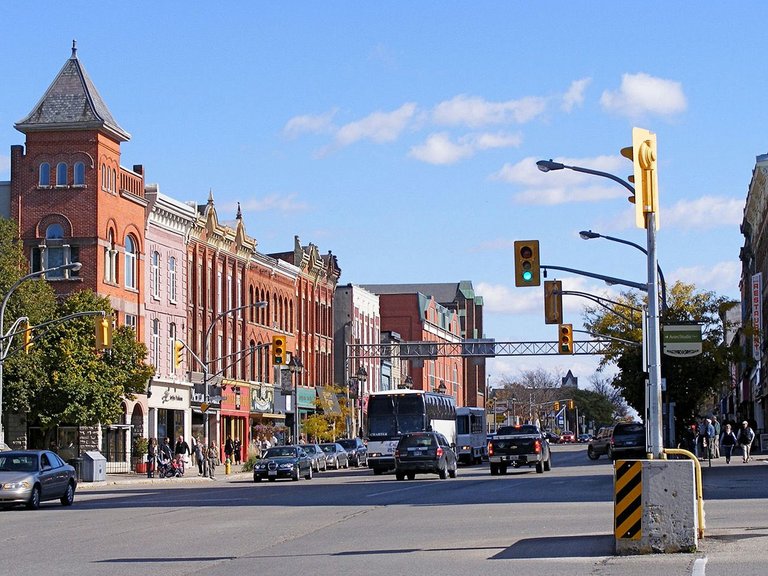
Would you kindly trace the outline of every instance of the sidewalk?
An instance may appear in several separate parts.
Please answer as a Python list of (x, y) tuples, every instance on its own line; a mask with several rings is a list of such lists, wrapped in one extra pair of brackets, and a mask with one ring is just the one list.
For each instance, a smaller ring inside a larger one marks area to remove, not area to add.
[(188, 468), (183, 477), (160, 478), (156, 477), (148, 478), (145, 474), (129, 473), (107, 474), (105, 481), (92, 482), (78, 481), (77, 491), (107, 488), (115, 486), (135, 485), (154, 486), (171, 486), (177, 484), (203, 484), (208, 483), (212, 485), (218, 482), (241, 481), (252, 480), (252, 472), (235, 472), (234, 467), (229, 475), (224, 474), (224, 466), (218, 466), (214, 479), (198, 476), (196, 468)]

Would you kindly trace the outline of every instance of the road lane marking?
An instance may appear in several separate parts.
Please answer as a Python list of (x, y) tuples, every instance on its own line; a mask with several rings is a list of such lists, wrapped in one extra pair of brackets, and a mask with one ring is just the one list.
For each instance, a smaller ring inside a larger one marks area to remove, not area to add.
[(423, 485), (416, 485), (412, 486), (401, 488), (390, 490), (383, 491), (367, 495), (366, 497), (369, 498), (377, 496), (395, 493), (407, 491), (423, 487)]
[(706, 557), (695, 560), (693, 567), (692, 576), (705, 576), (705, 567), (707, 562), (707, 558)]

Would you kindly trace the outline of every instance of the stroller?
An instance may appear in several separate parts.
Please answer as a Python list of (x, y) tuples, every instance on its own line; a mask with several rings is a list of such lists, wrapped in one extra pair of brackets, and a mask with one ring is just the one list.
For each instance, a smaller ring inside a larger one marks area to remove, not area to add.
[(183, 471), (181, 463), (174, 459), (164, 460), (159, 462), (158, 469), (158, 477), (162, 478), (177, 477), (183, 477)]

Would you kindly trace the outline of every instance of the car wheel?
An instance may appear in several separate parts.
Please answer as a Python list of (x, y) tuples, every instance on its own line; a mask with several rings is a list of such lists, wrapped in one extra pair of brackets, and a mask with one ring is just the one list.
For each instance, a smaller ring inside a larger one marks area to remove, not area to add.
[(35, 510), (39, 508), (40, 504), (40, 500), (41, 496), (40, 487), (39, 485), (35, 485), (32, 490), (30, 497), (26, 505), (28, 509)]
[(305, 477), (305, 479), (310, 480), (312, 480), (313, 476), (313, 471), (311, 466), (310, 466), (307, 474)]
[(498, 475), (498, 468), (496, 465), (492, 464), (490, 466), (490, 474), (493, 475)]
[(589, 445), (587, 450), (587, 454), (588, 458), (592, 460), (596, 460), (599, 458), (599, 454), (596, 453), (593, 446)]
[(408, 479), (410, 480), (414, 480), (416, 475), (415, 472), (409, 472), (407, 475)]
[(458, 464), (455, 464), (453, 469), (451, 469), (448, 471), (450, 478), (456, 478), (457, 474), (457, 472)]
[(535, 468), (536, 468), (536, 472), (540, 474), (544, 472), (544, 469), (543, 462), (539, 461), (538, 463), (537, 461)]
[(500, 466), (499, 471), (500, 474), (502, 475), (506, 475), (507, 473), (507, 466)]
[(292, 476), (292, 480), (295, 481), (299, 481), (300, 477), (300, 471), (298, 467), (296, 467)]
[(401, 481), (405, 479), (405, 474), (401, 472), (395, 472), (396, 480)]
[(549, 457), (544, 463), (544, 471), (550, 471), (551, 469), (551, 453)]
[(445, 479), (448, 477), (448, 473), (447, 464), (446, 464), (439, 469), (438, 474), (440, 479)]
[(75, 490), (74, 486), (71, 481), (67, 486), (65, 494), (61, 497), (60, 501), (63, 506), (70, 506), (74, 503)]
[(615, 460), (615, 456), (611, 447), (608, 447), (606, 454), (608, 458), (609, 459), (613, 461)]
[(254, 482), (261, 482), (262, 478), (259, 476), (254, 476)]

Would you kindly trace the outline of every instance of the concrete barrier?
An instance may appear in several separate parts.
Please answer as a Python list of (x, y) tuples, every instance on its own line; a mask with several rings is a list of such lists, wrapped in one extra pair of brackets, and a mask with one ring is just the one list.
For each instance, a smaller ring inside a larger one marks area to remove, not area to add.
[(616, 460), (615, 465), (614, 483), (615, 493), (614, 520), (615, 550), (618, 555), (685, 552), (692, 552), (698, 549), (698, 517), (694, 463), (686, 460)]

